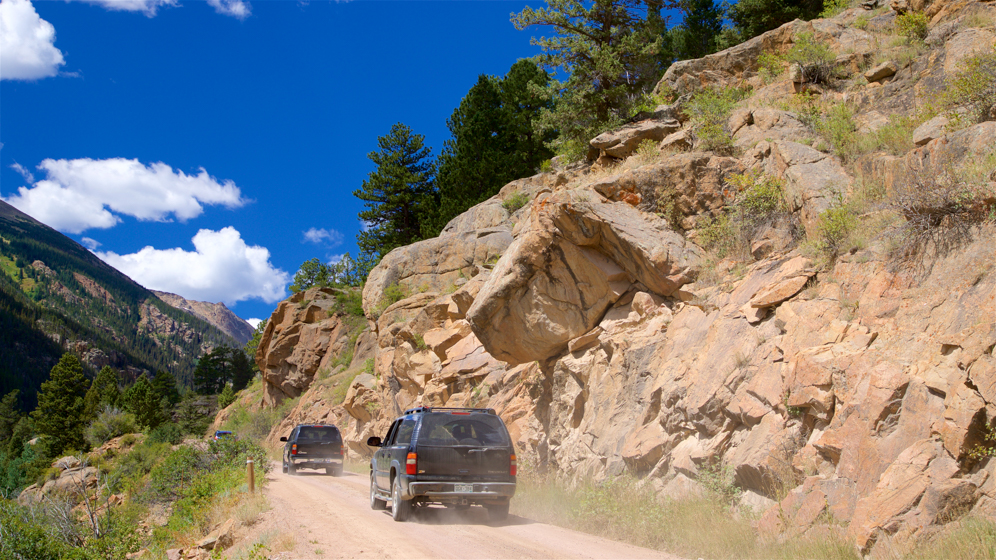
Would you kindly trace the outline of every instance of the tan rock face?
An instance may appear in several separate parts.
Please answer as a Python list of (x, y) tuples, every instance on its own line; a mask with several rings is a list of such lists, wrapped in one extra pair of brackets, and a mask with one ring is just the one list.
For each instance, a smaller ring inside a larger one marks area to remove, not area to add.
[(679, 130), (681, 126), (677, 119), (659, 120), (650, 119), (624, 126), (620, 129), (604, 133), (589, 141), (592, 147), (600, 150), (601, 154), (616, 158), (623, 159), (634, 153), (641, 143), (649, 140), (659, 142), (670, 134)]
[(368, 313), (378, 308), (384, 299), (384, 292), (390, 285), (398, 285), (410, 293), (443, 291), (455, 285), (458, 281), (474, 276), (485, 262), (504, 253), (512, 241), (511, 231), (500, 227), (489, 229), (459, 233), (426, 240), (390, 251), (371, 272), (364, 287), (363, 304)]
[(350, 343), (349, 328), (335, 313), (335, 290), (328, 288), (313, 288), (304, 292), (300, 292), (278, 305), (268, 322), (257, 349), (256, 362), (260, 369), (264, 384), (264, 401), (267, 406), (276, 406), (285, 399), (299, 396), (309, 387), (316, 373), (345, 351)]

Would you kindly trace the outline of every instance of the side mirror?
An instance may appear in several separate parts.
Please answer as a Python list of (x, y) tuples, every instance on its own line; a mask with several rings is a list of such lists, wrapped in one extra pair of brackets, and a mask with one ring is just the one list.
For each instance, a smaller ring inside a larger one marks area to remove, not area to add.
[(280, 441), (282, 442), (286, 442), (287, 441), (287, 437), (280, 437)]
[(370, 446), (371, 447), (381, 447), (382, 443), (380, 437), (378, 437), (374, 436), (367, 439), (366, 445)]

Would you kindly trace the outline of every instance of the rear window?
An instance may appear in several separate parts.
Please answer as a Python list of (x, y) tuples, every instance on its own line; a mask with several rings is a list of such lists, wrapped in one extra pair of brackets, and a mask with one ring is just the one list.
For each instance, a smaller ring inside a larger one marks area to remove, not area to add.
[(298, 440), (326, 441), (337, 441), (341, 438), (338, 429), (334, 427), (302, 427), (299, 432), (298, 436)]
[(433, 413), (425, 415), (419, 434), (419, 445), (434, 446), (457, 446), (461, 445), (476, 446), (505, 446), (510, 445), (508, 434), (503, 423), (498, 416), (486, 414), (454, 415), (447, 413)]

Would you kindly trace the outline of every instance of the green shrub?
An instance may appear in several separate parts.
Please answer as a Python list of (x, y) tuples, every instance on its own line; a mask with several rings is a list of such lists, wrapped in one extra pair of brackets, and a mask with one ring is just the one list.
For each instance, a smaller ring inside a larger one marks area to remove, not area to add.
[(816, 40), (813, 33), (803, 33), (796, 37), (793, 45), (785, 55), (785, 59), (790, 63), (798, 65), (801, 69), (804, 82), (822, 84), (831, 84), (835, 78), (838, 70), (835, 61), (836, 56), (826, 43)]
[(993, 49), (976, 54), (962, 61), (956, 74), (949, 82), (947, 90), (941, 101), (951, 109), (950, 113), (957, 124), (972, 124), (990, 119), (996, 105), (996, 45)]
[(897, 16), (895, 22), (896, 29), (898, 34), (907, 38), (912, 41), (923, 41), (927, 36), (929, 32), (928, 26), (929, 20), (926, 14), (919, 12), (909, 11)]
[(735, 190), (737, 194), (733, 203), (724, 208), (722, 213), (702, 221), (698, 234), (698, 242), (720, 257), (731, 256), (741, 260), (750, 260), (750, 243), (759, 230), (781, 218), (786, 218), (790, 216), (785, 207), (782, 181), (759, 171), (753, 170), (740, 174), (732, 174), (726, 178), (726, 185)]
[(548, 159), (541, 162), (539, 169), (539, 173), (548, 173), (553, 171), (552, 159)]
[(832, 264), (843, 253), (849, 248), (845, 245), (857, 223), (857, 218), (851, 209), (843, 201), (839, 196), (837, 202), (830, 208), (820, 214), (817, 221), (814, 243), (814, 247), (828, 263)]
[(846, 10), (851, 6), (851, 0), (824, 0), (823, 4), (824, 8), (819, 17), (822, 18), (832, 18)]
[(855, 28), (863, 30), (867, 29), (870, 22), (869, 16), (864, 14), (860, 14), (855, 20), (854, 24), (853, 24)]
[(207, 455), (201, 451), (187, 446), (182, 446), (171, 453), (151, 470), (149, 482), (151, 490), (162, 499), (178, 499), (193, 482), (200, 472), (210, 466), (210, 461)]
[(84, 433), (86, 439), (92, 447), (98, 447), (109, 440), (127, 433), (133, 433), (138, 431), (134, 415), (112, 406), (107, 406), (86, 429)]
[(360, 317), (364, 317), (364, 311), (362, 305), (362, 290), (356, 289), (343, 289), (334, 294), (337, 302), (336, 311), (348, 315)]
[(509, 214), (513, 214), (526, 205), (529, 201), (529, 197), (524, 193), (520, 192), (516, 192), (502, 202), (503, 207)]
[(151, 431), (148, 435), (148, 441), (152, 443), (164, 443), (172, 445), (177, 445), (183, 441), (183, 434), (179, 425), (170, 422), (162, 424)]
[(765, 52), (759, 56), (757, 61), (759, 69), (759, 74), (764, 78), (766, 82), (771, 82), (784, 72), (783, 64), (784, 58), (771, 53)]
[(726, 127), (730, 114), (738, 102), (746, 97), (747, 91), (735, 88), (726, 88), (722, 89), (704, 88), (693, 95), (686, 105), (685, 110), (690, 117), (695, 129), (695, 133), (699, 141), (699, 147), (704, 150), (729, 151), (733, 144), (733, 139)]
[(266, 450), (259, 443), (246, 439), (225, 438), (220, 440), (212, 440), (209, 445), (209, 453), (213, 454), (212, 462), (213, 468), (224, 467), (230, 467), (245, 470), (247, 459), (254, 459), (255, 469), (265, 474), (271, 469)]
[(808, 100), (799, 114), (800, 120), (812, 128), (830, 146), (832, 153), (846, 160), (854, 156), (857, 152), (858, 141), (857, 128), (854, 118), (854, 110), (848, 103), (823, 103)]
[(52, 527), (41, 522), (32, 515), (27, 508), (20, 506), (12, 500), (0, 499), (0, 557), (15, 559), (48, 560), (60, 560), (64, 558), (70, 558), (71, 547), (50, 533)]

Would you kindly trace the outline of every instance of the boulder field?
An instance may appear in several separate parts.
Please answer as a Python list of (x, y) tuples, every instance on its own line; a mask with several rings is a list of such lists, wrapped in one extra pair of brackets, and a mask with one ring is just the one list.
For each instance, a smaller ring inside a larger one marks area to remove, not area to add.
[[(915, 266), (899, 266), (882, 235), (829, 261), (804, 248), (798, 237), (815, 234), (822, 213), (859, 192), (858, 182), (878, 181), (889, 195), (902, 187), (910, 162), (943, 161), (953, 164), (991, 153), (996, 142), (996, 121), (952, 129), (927, 122), (906, 154), (869, 153), (847, 164), (812, 141), (816, 134), (782, 101), (800, 94), (791, 72), (772, 83), (759, 77), (757, 59), (762, 52), (785, 53), (800, 33), (811, 32), (837, 52), (839, 64), (866, 68), (865, 84), (823, 96), (842, 96), (857, 109), (855, 121), (872, 129), (943, 88), (964, 57), (994, 45), (996, 7), (991, 2), (937, 1), (867, 11), (856, 7), (831, 19), (792, 23), (720, 53), (672, 65), (658, 87), (686, 94), (704, 86), (751, 84), (754, 92), (733, 111), (726, 126), (735, 148), (722, 153), (703, 151), (681, 107), (671, 106), (591, 141), (594, 165), (580, 164), (518, 180), (449, 223), (440, 236), (391, 251), (370, 275), (362, 295), (368, 330), (351, 339), (344, 318), (331, 311), (329, 290), (308, 290), (281, 304), (267, 326), (257, 357), (266, 385), (265, 406), (302, 396), (291, 414), (271, 436), (299, 421), (341, 424), (351, 452), (368, 457), (367, 436), (383, 436), (394, 417), (412, 406), (494, 407), (508, 426), (523, 464), (547, 469), (565, 480), (602, 479), (626, 474), (644, 479), (660, 497), (680, 497), (695, 489), (703, 472), (727, 469), (758, 516), (758, 530), (790, 538), (833, 520), (844, 524), (858, 549), (868, 552), (883, 535), (916, 536), (972, 512), (996, 516), (996, 460), (978, 454), (996, 414), (996, 225), (983, 222), (951, 250), (934, 252)], [(749, 262), (713, 259), (697, 242), (702, 225), (737, 198), (727, 178), (752, 170), (780, 180), (791, 224), (775, 224), (755, 234)], [(868, 64), (899, 11), (924, 9), (931, 19), (927, 46), (919, 56), (881, 67)], [(352, 370), (373, 364), (350, 381), (341, 405), (312, 387), (312, 380), (353, 343)], [(664, 189), (672, 195), (675, 216), (660, 216), (652, 200)], [(650, 162), (635, 148), (650, 139), (664, 150)], [(503, 203), (515, 195), (530, 202), (511, 213)], [(966, 27), (967, 14), (984, 14), (983, 27)], [(988, 189), (996, 200), (996, 177), (989, 175)], [(410, 295), (394, 302), (387, 293), (400, 291)]]

